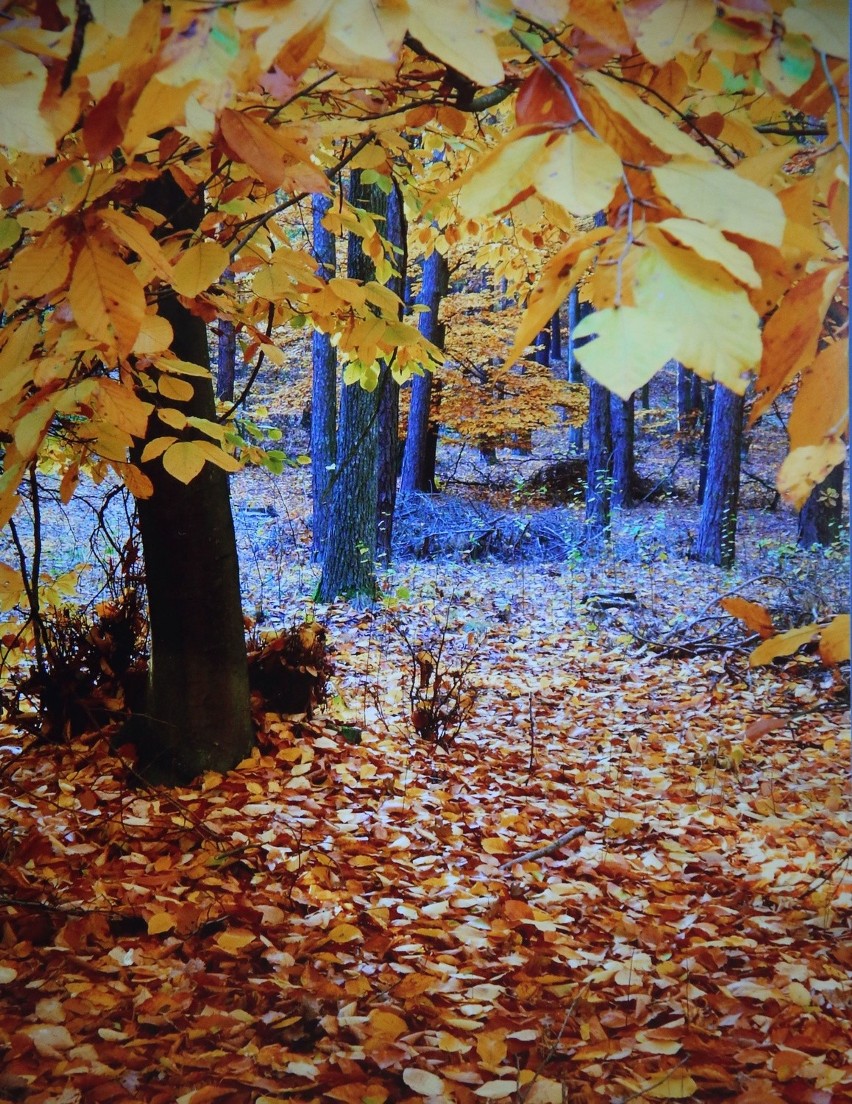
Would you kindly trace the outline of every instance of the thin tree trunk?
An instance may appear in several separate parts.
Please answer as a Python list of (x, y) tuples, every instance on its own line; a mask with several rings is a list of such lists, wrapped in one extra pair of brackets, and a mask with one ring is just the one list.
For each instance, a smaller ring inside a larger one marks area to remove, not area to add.
[[(330, 602), (341, 595), (361, 604), (375, 601), (377, 591), (375, 568), (378, 489), (377, 469), (378, 453), (378, 425), (380, 386), (369, 392), (357, 383), (343, 386), (340, 403), (337, 443), (337, 463), (331, 494), (330, 524), (327, 533), (318, 597), (321, 602)], [(385, 197), (377, 187), (362, 184), (359, 171), (353, 171), (350, 180), (350, 203), (378, 215), (384, 215)], [(360, 238), (350, 234), (347, 252), (347, 273), (349, 277), (365, 282), (375, 278), (375, 268), (362, 249)]]
[(610, 393), (603, 385), (592, 379), (589, 386), (590, 394), (588, 426), (589, 445), (585, 509), (586, 545), (589, 552), (593, 554), (600, 552), (609, 536), (611, 523), (612, 471), (612, 444), (610, 410)]
[(700, 562), (731, 568), (735, 559), (735, 540), (738, 510), (744, 399), (717, 382), (715, 390), (706, 482), (694, 558)]
[[(217, 348), (216, 394), (218, 399), (233, 403), (235, 388), (236, 360), (236, 332), (234, 323), (228, 319), (220, 319), (217, 324), (218, 335)], [(222, 279), (233, 283), (234, 277), (233, 271), (228, 267), (223, 274)]]
[[(397, 480), (399, 469), (399, 385), (393, 377), (390, 366), (382, 365), (379, 387), (377, 482), (377, 529), (376, 538), (377, 558), (384, 567), (389, 566), (391, 559), (394, 514), (397, 492)], [(408, 256), (407, 243), (407, 227), (401, 190), (396, 181), (388, 198), (384, 235), (390, 244), (396, 247), (393, 259), (400, 275), (391, 277), (387, 284), (387, 288), (402, 299), (404, 292)], [(402, 318), (403, 308), (402, 302), (398, 314)]]
[(699, 465), (699, 483), (697, 501), (700, 506), (704, 501), (710, 452), (710, 444), (716, 387), (716, 383), (707, 383), (704, 404), (704, 419), (703, 423)]
[(815, 545), (827, 547), (839, 541), (844, 524), (843, 493), (844, 464), (839, 464), (829, 474), (819, 485), (815, 487), (802, 507), (798, 517), (798, 546), (807, 549)]
[(535, 362), (548, 368), (550, 364), (551, 331), (550, 322), (539, 334), (536, 340)]
[[(425, 371), (423, 375), (413, 377), (411, 383), (411, 398), (400, 485), (400, 492), (420, 491), (432, 493), (435, 489), (435, 448), (430, 445), (437, 442), (437, 425), (432, 416), (433, 395), (435, 382), (431, 371)], [(446, 258), (435, 249), (424, 262), (421, 289), (417, 302), (428, 309), (418, 314), (417, 325), (424, 338), (443, 349), (444, 336), (443, 327), (438, 320), (440, 304), (447, 291), (449, 274)]]
[[(567, 348), (566, 352), (567, 366), (567, 380), (572, 383), (582, 383), (582, 372), (576, 356), (576, 344), (574, 334), (574, 330), (582, 315), (580, 305), (578, 288), (574, 287), (569, 295), (567, 303)], [(568, 432), (569, 450), (577, 455), (583, 452), (583, 426), (571, 426)]]
[(634, 505), (635, 460), (634, 449), (635, 423), (634, 409), (635, 395), (624, 401), (618, 395), (611, 395), (610, 412), (612, 432), (613, 466), (612, 483), (612, 504), (625, 509)]
[[(154, 495), (137, 503), (145, 566), (150, 628), (150, 660), (145, 715), (132, 718), (129, 735), (139, 743), (139, 772), (152, 781), (187, 782), (206, 770), (227, 771), (248, 754), (254, 741), (249, 704), (249, 690), (237, 554), (227, 474), (209, 462), (188, 485), (172, 477), (159, 458), (141, 465), (154, 485)], [(159, 310), (175, 331), (171, 348), (178, 358), (210, 368), (206, 324), (172, 296), (160, 301)], [(187, 203), (184, 193), (168, 174), (146, 186), (145, 203), (162, 214), (178, 229), (197, 228), (202, 208)], [(185, 402), (154, 400), (175, 407), (188, 416), (216, 419), (212, 378), (187, 377), (194, 387), (193, 397)], [(193, 438), (191, 429), (182, 434), (151, 417), (148, 441), (161, 433)], [(146, 442), (133, 449), (137, 464)]]
[(554, 361), (560, 360), (562, 355), (561, 322), (560, 312), (557, 310), (552, 317), (550, 325), (550, 338), (549, 363), (552, 365)]
[[(330, 504), (330, 485), (336, 459), (337, 385), (337, 355), (329, 335), (315, 329), (312, 338), (312, 376), (310, 438), (313, 519), (312, 534), (312, 551), (315, 559), (321, 559), (325, 545), (329, 524)], [(331, 197), (315, 195), (312, 200), (313, 240), (313, 256), (320, 266), (320, 275), (325, 279), (331, 279), (336, 273), (335, 236), (322, 225), (322, 219), (332, 203)]]
[(677, 362), (677, 399), (678, 421), (678, 449), (681, 456), (693, 455), (696, 450), (694, 437), (697, 424), (698, 409), (695, 400), (695, 390), (693, 385), (696, 378), (695, 374), (681, 364)]

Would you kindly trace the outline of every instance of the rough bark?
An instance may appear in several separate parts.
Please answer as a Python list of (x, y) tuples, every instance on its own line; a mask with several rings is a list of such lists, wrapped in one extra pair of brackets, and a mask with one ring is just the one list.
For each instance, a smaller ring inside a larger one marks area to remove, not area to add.
[[(574, 329), (582, 316), (578, 290), (575, 286), (569, 295), (567, 303), (567, 347), (566, 351), (567, 369), (567, 380), (572, 383), (582, 383), (582, 373), (579, 363), (576, 358), (576, 344), (574, 334)], [(570, 451), (575, 454), (583, 453), (583, 426), (569, 427), (568, 442)]]
[(676, 362), (677, 382), (678, 440), (679, 454), (683, 456), (692, 455), (696, 452), (695, 432), (698, 419), (698, 408), (696, 404), (694, 382), (696, 378), (693, 372)]
[(561, 321), (560, 312), (557, 310), (552, 317), (550, 325), (550, 347), (549, 351), (550, 363), (560, 360), (562, 355), (561, 326)]
[[(249, 688), (236, 547), (227, 474), (210, 463), (187, 485), (167, 473), (160, 458), (141, 465), (155, 486), (152, 498), (138, 501), (139, 522), (145, 565), (150, 627), (150, 653), (145, 715), (133, 717), (130, 734), (139, 747), (139, 771), (148, 779), (169, 783), (186, 782), (206, 770), (227, 771), (248, 754), (254, 741), (249, 705)], [(165, 297), (158, 308), (174, 330), (172, 348), (177, 357), (210, 368), (205, 323), (172, 297)], [(164, 176), (146, 188), (145, 202), (180, 228), (196, 228), (201, 218), (201, 206), (192, 206), (170, 176)], [(194, 396), (184, 403), (168, 402), (187, 415), (215, 419), (215, 403), (212, 378), (192, 379)], [(149, 437), (177, 432), (152, 416)], [(138, 462), (144, 442), (135, 451)]]
[[(228, 319), (220, 319), (216, 326), (218, 333), (217, 350), (216, 395), (221, 400), (232, 402), (234, 398), (236, 366), (236, 331), (234, 323)], [(234, 274), (231, 269), (226, 269), (223, 275), (223, 279), (233, 282)]]
[(704, 418), (703, 422), (699, 464), (699, 483), (697, 501), (698, 505), (702, 505), (704, 501), (708, 470), (714, 402), (716, 391), (716, 383), (708, 383), (706, 390), (704, 402)]
[[(312, 533), (312, 552), (315, 559), (321, 559), (325, 545), (330, 513), (330, 485), (336, 457), (337, 393), (337, 355), (329, 335), (315, 330), (312, 336), (312, 374), (310, 440), (313, 520)], [(315, 195), (312, 200), (313, 238), (313, 254), (320, 267), (319, 272), (324, 279), (331, 279), (336, 273), (335, 236), (322, 225), (322, 219), (332, 202), (330, 197)]]
[(700, 562), (725, 567), (733, 566), (735, 558), (735, 544), (740, 476), (744, 399), (717, 382), (715, 389), (707, 468), (707, 475), (697, 538), (693, 557)]
[[(330, 524), (327, 532), (322, 570), (317, 596), (323, 603), (342, 596), (360, 604), (375, 601), (377, 590), (375, 568), (378, 489), (377, 470), (380, 385), (370, 392), (355, 383), (343, 387), (340, 402), (337, 441), (337, 465), (332, 482)], [(363, 185), (356, 170), (350, 179), (350, 203), (383, 216), (385, 198), (377, 187)], [(350, 278), (366, 281), (374, 278), (375, 268), (363, 251), (360, 238), (350, 234), (347, 251), (347, 273)]]
[[(435, 456), (438, 426), (432, 415), (435, 388), (433, 374), (427, 371), (412, 378), (408, 426), (403, 457), (400, 485), (400, 492), (420, 491), (435, 492)], [(446, 258), (436, 250), (424, 262), (421, 289), (417, 302), (428, 309), (418, 315), (417, 325), (424, 338), (443, 349), (444, 337), (443, 327), (438, 320), (440, 303), (447, 291), (449, 274)]]
[(801, 509), (798, 518), (798, 546), (807, 549), (815, 545), (828, 547), (838, 541), (844, 528), (843, 492), (844, 464), (842, 464), (834, 468), (822, 483), (815, 487)]
[(622, 400), (618, 395), (611, 395), (610, 410), (612, 437), (612, 504), (622, 508), (634, 506), (635, 465), (634, 442), (635, 433), (634, 394), (627, 400)]
[(589, 442), (585, 507), (586, 547), (589, 552), (596, 553), (602, 550), (610, 532), (612, 488), (612, 445), (609, 391), (595, 380), (591, 380), (588, 426)]
[[(397, 479), (399, 471), (399, 387), (388, 365), (382, 365), (379, 387), (377, 479), (377, 495), (376, 548), (379, 562), (386, 567), (390, 564), (393, 533), (393, 522), (397, 491)], [(387, 281), (387, 287), (403, 300), (407, 264), (407, 228), (402, 193), (396, 181), (387, 201), (384, 235), (394, 248), (394, 264), (399, 272)], [(399, 313), (401, 319), (403, 311), (402, 302)]]

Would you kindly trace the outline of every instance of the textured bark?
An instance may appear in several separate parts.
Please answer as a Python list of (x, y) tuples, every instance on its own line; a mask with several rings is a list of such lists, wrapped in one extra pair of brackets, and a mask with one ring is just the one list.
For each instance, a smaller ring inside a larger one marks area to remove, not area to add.
[[(567, 369), (567, 380), (572, 383), (582, 383), (582, 372), (576, 357), (576, 343), (574, 335), (574, 328), (583, 316), (579, 299), (579, 290), (575, 287), (570, 293), (567, 303), (567, 347), (566, 351)], [(568, 438), (569, 448), (572, 453), (578, 454), (583, 452), (583, 427), (579, 426), (569, 427)], [(586, 313), (588, 313), (589, 304), (583, 304)]]
[[(216, 394), (219, 399), (229, 402), (234, 400), (236, 365), (236, 332), (234, 322), (222, 318), (217, 324), (218, 335), (217, 350)], [(226, 269), (223, 275), (223, 280), (233, 281), (234, 275), (232, 269)]]
[(678, 441), (679, 454), (683, 456), (692, 455), (696, 452), (695, 432), (698, 421), (698, 410), (694, 385), (696, 378), (693, 372), (686, 368), (682, 364), (676, 363), (677, 379)]
[(815, 545), (829, 546), (838, 541), (844, 528), (845, 522), (842, 491), (845, 465), (841, 464), (834, 468), (822, 483), (815, 487), (801, 509), (798, 518), (798, 545), (803, 548), (809, 548)]
[[(379, 387), (378, 431), (376, 548), (379, 562), (385, 566), (390, 565), (399, 465), (399, 387), (388, 365), (383, 365)], [(402, 193), (396, 182), (387, 200), (384, 236), (395, 247), (394, 262), (399, 274), (390, 278), (386, 287), (402, 299), (404, 292), (407, 263), (407, 228)], [(399, 314), (401, 319), (403, 311), (401, 302)]]
[(551, 365), (555, 361), (561, 360), (562, 352), (561, 329), (561, 321), (560, 312), (557, 310), (552, 317), (550, 325), (550, 345), (549, 352)]
[(610, 533), (612, 486), (612, 446), (609, 391), (595, 380), (591, 380), (588, 426), (589, 443), (585, 508), (586, 542), (587, 550), (592, 553), (600, 552)]
[(535, 362), (545, 367), (550, 367), (551, 329), (549, 323), (544, 329), (540, 331), (536, 340), (535, 357), (534, 355)]
[[(411, 398), (400, 485), (400, 492), (420, 491), (432, 493), (435, 489), (435, 457), (438, 426), (432, 415), (432, 407), (435, 399), (433, 374), (427, 370), (423, 375), (413, 377), (411, 384)], [(421, 290), (417, 302), (428, 309), (418, 315), (417, 324), (425, 338), (442, 349), (444, 341), (444, 330), (438, 319), (440, 304), (447, 291), (449, 275), (446, 258), (436, 250), (424, 262)]]
[(744, 399), (717, 382), (715, 389), (706, 481), (694, 558), (700, 562), (725, 567), (733, 566), (735, 558), (735, 542), (738, 508)]
[[(330, 522), (327, 533), (318, 597), (324, 603), (342, 596), (359, 603), (372, 602), (377, 594), (375, 567), (378, 488), (377, 470), (378, 450), (378, 421), (381, 386), (370, 392), (356, 383), (342, 387), (337, 438), (337, 466), (332, 480)], [(354, 205), (378, 214), (384, 215), (385, 199), (379, 188), (362, 185), (359, 172), (353, 172), (350, 181), (350, 201)], [(374, 278), (375, 268), (361, 247), (361, 239), (350, 234), (347, 252), (347, 273), (350, 278), (366, 281)]]
[(634, 444), (635, 428), (634, 406), (635, 396), (631, 396), (628, 400), (622, 400), (618, 395), (611, 395), (610, 410), (612, 437), (612, 504), (625, 509), (634, 505), (635, 464)]
[(710, 450), (710, 444), (716, 384), (710, 382), (707, 386), (704, 401), (704, 419), (703, 423), (699, 465), (699, 483), (697, 501), (700, 506), (704, 501), (707, 478)]
[[(337, 407), (337, 355), (329, 335), (315, 330), (312, 336), (312, 376), (310, 438), (313, 519), (312, 536), (312, 551), (315, 559), (321, 559), (325, 545), (329, 524), (330, 504), (330, 485), (336, 457)], [(320, 275), (325, 279), (331, 279), (336, 273), (335, 235), (322, 226), (322, 220), (332, 201), (330, 197), (316, 195), (312, 200), (313, 236), (313, 254), (320, 267)]]
[[(161, 458), (141, 465), (155, 486), (153, 497), (137, 502), (145, 566), (150, 626), (150, 659), (145, 715), (133, 717), (130, 734), (139, 747), (139, 771), (148, 779), (169, 783), (186, 782), (206, 770), (227, 771), (248, 754), (254, 741), (249, 705), (249, 689), (237, 557), (227, 474), (207, 463), (198, 476), (185, 486), (165, 471)], [(159, 311), (171, 323), (174, 333), (172, 349), (179, 358), (210, 367), (205, 323), (170, 296), (160, 302)], [(192, 207), (170, 176), (164, 176), (146, 188), (145, 203), (166, 216), (174, 227), (190, 229), (198, 225), (202, 209)], [(195, 393), (186, 403), (168, 402), (187, 415), (215, 419), (215, 404), (212, 379), (189, 378)], [(153, 417), (148, 434), (177, 433)], [(137, 463), (144, 442), (135, 450)]]

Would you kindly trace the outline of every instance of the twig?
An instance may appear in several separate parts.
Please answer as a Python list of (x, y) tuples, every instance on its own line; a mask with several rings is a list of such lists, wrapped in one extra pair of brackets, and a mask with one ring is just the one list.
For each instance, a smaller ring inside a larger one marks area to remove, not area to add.
[(517, 864), (524, 863), (551, 854), (569, 842), (585, 834), (587, 830), (584, 825), (578, 825), (547, 845), (514, 858), (501, 865), (497, 870), (502, 871)]

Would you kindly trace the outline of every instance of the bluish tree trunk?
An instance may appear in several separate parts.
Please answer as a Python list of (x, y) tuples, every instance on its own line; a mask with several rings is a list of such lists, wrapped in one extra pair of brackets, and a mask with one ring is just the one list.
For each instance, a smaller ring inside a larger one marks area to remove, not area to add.
[(706, 481), (694, 557), (697, 561), (729, 568), (734, 563), (740, 475), (744, 398), (717, 382), (715, 389)]
[[(315, 560), (322, 557), (329, 525), (330, 499), (330, 485), (336, 459), (337, 405), (337, 355), (329, 335), (315, 329), (312, 338), (312, 375), (310, 437), (313, 518), (312, 549)], [(322, 225), (322, 220), (332, 201), (330, 197), (315, 195), (312, 200), (313, 238), (313, 255), (319, 266), (319, 274), (328, 281), (336, 272), (335, 236)]]
[(610, 407), (610, 393), (604, 386), (592, 379), (589, 386), (590, 396), (588, 426), (589, 447), (585, 504), (585, 542), (588, 551), (593, 554), (600, 552), (609, 538), (611, 522), (612, 478), (612, 445)]
[(815, 545), (830, 546), (839, 540), (844, 526), (843, 493), (844, 463), (834, 468), (822, 483), (816, 486), (802, 507), (798, 517), (798, 545), (803, 548), (809, 548)]
[(634, 451), (635, 422), (634, 413), (635, 394), (625, 401), (616, 395), (611, 395), (610, 411), (612, 432), (613, 469), (612, 474), (612, 504), (625, 509), (634, 505), (635, 460)]

